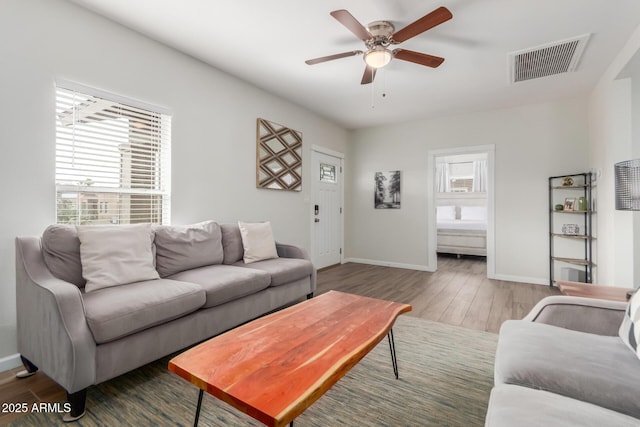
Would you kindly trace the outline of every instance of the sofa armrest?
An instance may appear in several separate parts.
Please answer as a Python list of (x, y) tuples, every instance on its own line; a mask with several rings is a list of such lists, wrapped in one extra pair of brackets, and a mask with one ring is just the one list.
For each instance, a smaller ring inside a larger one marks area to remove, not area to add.
[(589, 298), (568, 296), (561, 296), (549, 296), (542, 299), (523, 320), (544, 323), (573, 330), (601, 335), (617, 336), (628, 304), (623, 302)]
[(16, 292), (17, 314), (18, 351), (42, 371), (70, 393), (74, 393), (94, 384), (96, 375), (95, 362), (96, 344), (86, 322), (84, 307), (80, 289), (75, 285), (56, 278), (51, 274), (43, 260), (40, 237), (18, 237), (16, 241)]
[[(279, 257), (286, 258), (294, 258), (303, 259), (311, 261), (308, 251), (301, 247), (293, 245), (280, 243), (276, 242), (276, 249)], [(315, 292), (317, 284), (317, 272), (314, 266), (311, 278), (311, 293)]]
[(284, 244), (276, 242), (276, 249), (279, 257), (288, 258), (292, 258), (305, 259), (310, 260), (310, 257), (308, 253), (305, 249), (301, 247), (288, 244)]

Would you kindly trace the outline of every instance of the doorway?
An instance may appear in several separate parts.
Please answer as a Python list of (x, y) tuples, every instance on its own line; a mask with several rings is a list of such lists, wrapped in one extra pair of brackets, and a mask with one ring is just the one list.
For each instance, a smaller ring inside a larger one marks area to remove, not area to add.
[(437, 270), (438, 253), (449, 253), (458, 256), (486, 256), (487, 278), (495, 278), (495, 256), (494, 167), (494, 145), (481, 146), (429, 151), (428, 168), (429, 172), (428, 195), (429, 206), (428, 215), (428, 263), (433, 271)]
[(323, 268), (341, 263), (343, 258), (343, 154), (320, 147), (312, 146), (311, 166), (311, 259), (317, 269)]

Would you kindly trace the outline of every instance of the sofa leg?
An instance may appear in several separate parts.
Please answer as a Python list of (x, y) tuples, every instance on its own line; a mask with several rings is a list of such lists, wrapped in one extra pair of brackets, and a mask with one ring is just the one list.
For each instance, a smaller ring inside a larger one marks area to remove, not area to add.
[(35, 374), (38, 370), (37, 366), (36, 366), (23, 356), (21, 355), (20, 357), (23, 365), (25, 369), (20, 371), (16, 374), (16, 378), (20, 378), (20, 379), (29, 377)]
[(87, 388), (74, 393), (67, 393), (67, 400), (70, 405), (70, 412), (64, 415), (63, 420), (65, 422), (70, 422), (75, 421), (79, 419), (84, 416), (85, 412), (86, 397), (87, 393)]
[(314, 295), (312, 291), (311, 293), (307, 294), (306, 297), (308, 299), (314, 298), (313, 297)]

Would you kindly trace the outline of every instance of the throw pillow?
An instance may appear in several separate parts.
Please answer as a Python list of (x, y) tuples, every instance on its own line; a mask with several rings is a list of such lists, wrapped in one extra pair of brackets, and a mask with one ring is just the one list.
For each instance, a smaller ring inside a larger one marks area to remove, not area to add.
[(57, 224), (48, 226), (43, 233), (42, 238), (43, 259), (48, 268), (53, 275), (60, 279), (74, 284), (79, 287), (84, 287), (86, 282), (82, 275), (82, 267), (80, 253), (80, 242), (78, 238), (76, 226), (70, 225)]
[(628, 304), (623, 321), (619, 329), (619, 336), (628, 347), (640, 358), (638, 343), (640, 340), (640, 296), (636, 293), (635, 293)]
[(159, 278), (158, 272), (154, 269), (154, 258), (152, 248), (154, 235), (150, 224), (136, 224), (134, 225), (123, 225), (81, 226), (77, 227), (80, 244), (80, 253), (82, 265), (83, 276), (87, 282), (84, 291), (89, 292), (104, 288)]
[(222, 236), (220, 227), (215, 221), (206, 221), (197, 224), (180, 226), (159, 226), (155, 228), (156, 262), (156, 269), (162, 278), (179, 272), (208, 265), (222, 264), (223, 258)]
[(442, 220), (446, 221), (451, 220), (455, 220), (456, 218), (456, 207), (454, 206), (438, 206), (437, 209), (437, 220)]
[(262, 260), (274, 258), (278, 258), (275, 242), (270, 222), (256, 223), (250, 223), (238, 222), (239, 227), (241, 234), (244, 251), (243, 259), (245, 263), (250, 263)]
[(483, 221), (487, 219), (487, 212), (486, 207), (480, 206), (462, 206), (461, 209), (461, 220), (468, 220)]

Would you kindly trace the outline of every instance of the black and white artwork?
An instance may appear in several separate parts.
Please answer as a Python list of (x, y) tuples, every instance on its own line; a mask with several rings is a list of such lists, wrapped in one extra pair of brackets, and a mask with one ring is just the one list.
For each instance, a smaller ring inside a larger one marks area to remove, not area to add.
[(374, 208), (379, 209), (398, 209), (401, 205), (400, 190), (401, 192), (401, 176), (400, 171), (391, 171), (387, 172), (375, 172)]

